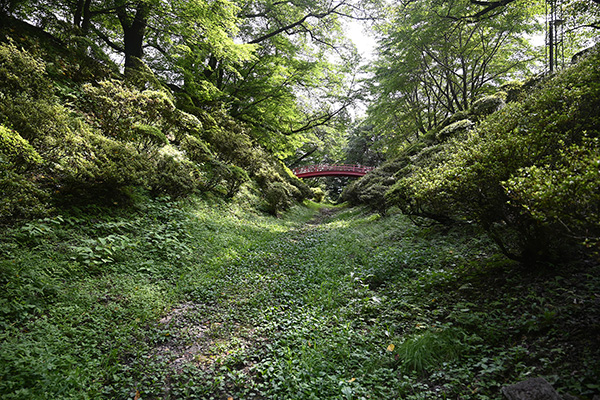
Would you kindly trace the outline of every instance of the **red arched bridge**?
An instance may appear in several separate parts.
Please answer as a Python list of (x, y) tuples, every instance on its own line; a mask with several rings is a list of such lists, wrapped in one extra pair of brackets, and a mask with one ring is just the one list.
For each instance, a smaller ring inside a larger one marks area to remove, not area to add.
[(291, 171), (299, 178), (307, 178), (325, 176), (342, 176), (359, 177), (363, 176), (374, 169), (374, 167), (369, 167), (358, 165), (330, 165), (322, 164), (320, 165), (312, 165), (295, 168)]

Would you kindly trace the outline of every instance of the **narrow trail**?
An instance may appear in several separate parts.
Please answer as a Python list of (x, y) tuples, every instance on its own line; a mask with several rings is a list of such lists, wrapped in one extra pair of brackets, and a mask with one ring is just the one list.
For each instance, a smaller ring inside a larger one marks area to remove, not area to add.
[[(149, 357), (166, 360), (167, 375), (179, 375), (191, 366), (197, 369), (204, 389), (215, 398), (276, 398), (281, 391), (297, 394), (298, 398), (307, 398), (318, 393), (319, 398), (338, 398), (341, 390), (350, 391), (356, 379), (384, 366), (390, 360), (385, 350), (389, 340), (373, 319), (369, 323), (354, 320), (357, 309), (379, 301), (359, 277), (357, 266), (363, 258), (360, 239), (348, 236), (348, 232), (359, 231), (329, 227), (328, 223), (341, 209), (324, 208), (311, 220), (241, 253), (227, 265), (221, 266), (228, 272), (211, 287), (211, 294), (176, 306), (162, 318), (154, 329), (167, 339), (149, 353)], [(225, 380), (220, 373), (222, 369), (229, 371)], [(321, 378), (305, 380), (313, 374)]]
[[(273, 276), (256, 275), (253, 281), (243, 280), (232, 280), (222, 292), (216, 292), (215, 300), (203, 302), (185, 302), (171, 309), (158, 323), (158, 329), (168, 332), (169, 340), (156, 347), (153, 355), (160, 358), (167, 357), (171, 359), (170, 366), (176, 373), (180, 373), (186, 364), (194, 364), (205, 370), (210, 368), (224, 356), (228, 356), (232, 350), (226, 346), (219, 347), (223, 342), (235, 338), (238, 349), (259, 346), (268, 339), (256, 336), (256, 329), (240, 322), (239, 316), (232, 318), (231, 314), (244, 313), (243, 309), (249, 301), (249, 296), (254, 296), (267, 290), (276, 278), (278, 267), (290, 263), (285, 254), (275, 251), (283, 241), (301, 249), (301, 243), (314, 229), (340, 210), (333, 208), (321, 208), (313, 219), (292, 229), (284, 235), (254, 248), (247, 253), (239, 255), (235, 263), (239, 265), (258, 265), (249, 260), (255, 258), (265, 267), (274, 269), (266, 272)], [(293, 250), (292, 255), (301, 259), (306, 259), (310, 256)], [(255, 303), (261, 308), (270, 305), (263, 303)], [(260, 310), (249, 310), (250, 314), (262, 311)], [(248, 366), (243, 367), (248, 371)]]
[(338, 208), (334, 208), (330, 207), (331, 208), (323, 208), (319, 209), (319, 212), (317, 216), (312, 220), (308, 222), (307, 223), (307, 224), (312, 225), (319, 225), (323, 223), (326, 219), (331, 217), (335, 214), (341, 211), (342, 210)]

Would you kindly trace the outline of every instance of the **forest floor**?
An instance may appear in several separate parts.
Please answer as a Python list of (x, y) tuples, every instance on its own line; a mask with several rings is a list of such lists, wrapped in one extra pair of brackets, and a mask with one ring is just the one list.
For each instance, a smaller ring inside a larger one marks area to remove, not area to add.
[(521, 266), (498, 255), (492, 244), (473, 227), (454, 230), (417, 226), (400, 214), (380, 215), (354, 208), (297, 207), (278, 219), (220, 201), (191, 201), (186, 204), (156, 200), (133, 213), (91, 209), (11, 227), (2, 233), (0, 267), (0, 396), (4, 399), (379, 399), (390, 398), (417, 399), (500, 399), (500, 387), (539, 375), (545, 378), (559, 390), (588, 400), (600, 392), (600, 268), (594, 263), (536, 267)]

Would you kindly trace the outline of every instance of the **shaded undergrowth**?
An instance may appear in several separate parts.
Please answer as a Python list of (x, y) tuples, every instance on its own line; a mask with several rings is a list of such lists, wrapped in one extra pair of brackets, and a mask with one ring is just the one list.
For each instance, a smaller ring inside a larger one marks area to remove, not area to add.
[(587, 398), (598, 392), (600, 315), (598, 265), (586, 264), (529, 269), (494, 254), (493, 246), (480, 234), (467, 228), (442, 233), (438, 229), (417, 227), (399, 214), (383, 218), (360, 209), (338, 209), (315, 218), (317, 207), (298, 207), (279, 219), (246, 211), (232, 204), (206, 201), (178, 204), (166, 200), (152, 202), (132, 215), (111, 215), (105, 211), (78, 213), (33, 222), (4, 231), (1, 244), (0, 279), (4, 290), (0, 298), (0, 392), (3, 398), (214, 399), (322, 399), (437, 398), (484, 399), (500, 398), (499, 387), (532, 376), (544, 376), (561, 391)]

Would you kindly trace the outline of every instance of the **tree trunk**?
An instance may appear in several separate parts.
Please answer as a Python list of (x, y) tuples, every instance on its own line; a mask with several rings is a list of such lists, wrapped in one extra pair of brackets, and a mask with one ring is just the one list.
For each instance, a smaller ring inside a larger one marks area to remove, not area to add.
[(124, 5), (117, 10), (119, 20), (123, 29), (123, 33), (125, 60), (125, 76), (129, 75), (132, 71), (140, 68), (141, 62), (143, 55), (143, 43), (148, 20), (149, 10), (148, 4), (144, 3), (138, 3), (133, 18), (128, 15)]
[(74, 25), (82, 30), (84, 34), (88, 32), (90, 27), (91, 19), (90, 8), (91, 4), (91, 0), (77, 0), (76, 8), (74, 15)]
[(77, 3), (75, 7), (75, 13), (73, 17), (73, 25), (81, 29), (84, 34), (88, 33), (90, 29), (91, 18), (90, 7), (92, 3), (92, 0), (77, 0)]
[(91, 22), (91, 11), (90, 13), (91, 0), (85, 0), (83, 11), (83, 20), (81, 26), (82, 30), (86, 35), (89, 31), (89, 30)]

